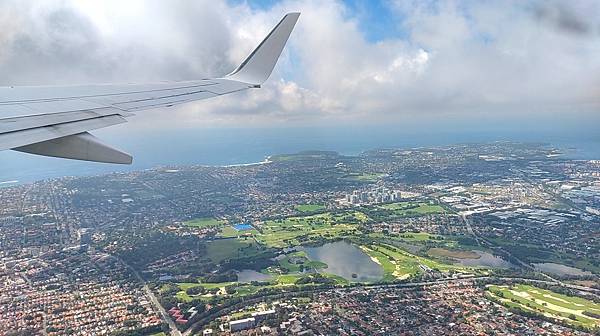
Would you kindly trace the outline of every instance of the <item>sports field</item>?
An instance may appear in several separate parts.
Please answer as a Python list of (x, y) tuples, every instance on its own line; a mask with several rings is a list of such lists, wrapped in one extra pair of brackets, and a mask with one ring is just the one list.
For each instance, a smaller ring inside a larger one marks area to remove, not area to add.
[(494, 298), (509, 307), (513, 307), (522, 310), (536, 313), (561, 320), (569, 324), (580, 325), (591, 329), (600, 327), (600, 304), (582, 298), (564, 295), (529, 285), (519, 284), (514, 286), (505, 286), (489, 285), (487, 288), (488, 293)]
[(299, 204), (301, 205), (296, 205), (294, 208), (297, 210), (301, 212), (314, 212), (321, 211), (325, 209), (325, 206), (320, 204)]
[(216, 219), (214, 218), (198, 218), (188, 221), (187, 220), (184, 224), (190, 227), (196, 227), (201, 228), (219, 226), (224, 224), (224, 222)]
[(430, 214), (443, 213), (445, 210), (441, 206), (427, 203), (398, 202), (396, 203), (385, 204), (378, 207), (385, 210), (391, 210), (393, 216), (402, 217), (417, 216)]

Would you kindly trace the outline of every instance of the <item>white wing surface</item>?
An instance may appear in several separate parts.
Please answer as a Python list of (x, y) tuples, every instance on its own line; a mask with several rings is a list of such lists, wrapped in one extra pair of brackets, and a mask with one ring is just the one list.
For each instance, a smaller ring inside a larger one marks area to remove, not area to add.
[(270, 75), (299, 17), (300, 13), (291, 13), (286, 15), (259, 45), (235, 71), (222, 78), (148, 84), (128, 84), (124, 85), (110, 84), (74, 86), (0, 87), (0, 150), (10, 149), (40, 155), (100, 162), (128, 164), (132, 162), (132, 156), (110, 147), (91, 135), (88, 131), (126, 122), (125, 117), (131, 116), (132, 112), (161, 107), (166, 107), (259, 87)]

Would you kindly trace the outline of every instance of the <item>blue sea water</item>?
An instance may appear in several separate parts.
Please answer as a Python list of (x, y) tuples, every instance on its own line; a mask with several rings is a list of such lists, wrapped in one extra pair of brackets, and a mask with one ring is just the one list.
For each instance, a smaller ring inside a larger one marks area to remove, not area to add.
[(564, 150), (567, 157), (579, 159), (600, 159), (600, 138), (596, 132), (551, 134), (525, 132), (519, 133), (472, 131), (459, 130), (455, 131), (441, 131), (433, 129), (408, 130), (392, 127), (305, 127), (307, 128), (239, 129), (190, 129), (139, 131), (132, 134), (121, 131), (101, 131), (96, 132), (104, 141), (124, 150), (134, 156), (134, 163), (128, 166), (85, 162), (43, 157), (11, 151), (0, 151), (0, 187), (39, 180), (65, 176), (79, 176), (146, 169), (162, 166), (190, 165), (195, 164), (216, 166), (260, 162), (271, 154), (292, 153), (304, 150), (332, 150), (348, 155), (354, 155), (366, 150), (377, 148), (435, 146), (462, 143), (487, 142), (501, 140), (532, 142), (545, 142)]

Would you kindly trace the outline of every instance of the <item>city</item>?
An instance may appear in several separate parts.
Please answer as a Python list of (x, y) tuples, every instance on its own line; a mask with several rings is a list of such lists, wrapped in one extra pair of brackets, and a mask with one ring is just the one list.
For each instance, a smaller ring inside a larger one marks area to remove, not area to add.
[(497, 142), (424, 148), (371, 150), (352, 157), (333, 152), (317, 151), (272, 155), (260, 164), (220, 167), (176, 166), (98, 176), (62, 178), (0, 188), (0, 333), (4, 335), (226, 335), (285, 334), (304, 335), (475, 334), (592, 335), (600, 329), (600, 161), (566, 159), (558, 149), (534, 143)]

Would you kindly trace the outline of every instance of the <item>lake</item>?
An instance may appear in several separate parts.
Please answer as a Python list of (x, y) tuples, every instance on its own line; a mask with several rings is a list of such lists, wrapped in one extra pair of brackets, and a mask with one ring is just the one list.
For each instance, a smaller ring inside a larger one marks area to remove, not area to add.
[(243, 283), (249, 283), (253, 281), (268, 281), (272, 279), (272, 275), (265, 274), (252, 270), (243, 270), (237, 272), (238, 280), (238, 282)]
[(483, 251), (474, 250), (472, 251), (479, 255), (479, 258), (467, 259), (457, 259), (457, 263), (466, 266), (478, 266), (494, 268), (505, 268), (503, 269), (512, 268), (517, 268), (517, 266), (502, 258)]
[(592, 275), (592, 273), (588, 271), (581, 270), (581, 269), (564, 265), (555, 263), (534, 263), (533, 265), (536, 270), (561, 276), (568, 275), (577, 276), (581, 276)]
[(370, 257), (357, 247), (344, 241), (329, 243), (319, 247), (302, 247), (298, 249), (305, 251), (310, 260), (326, 263), (329, 266), (323, 270), (326, 272), (340, 276), (350, 281), (373, 282), (380, 280), (383, 276), (383, 271), (382, 267), (373, 261)]

